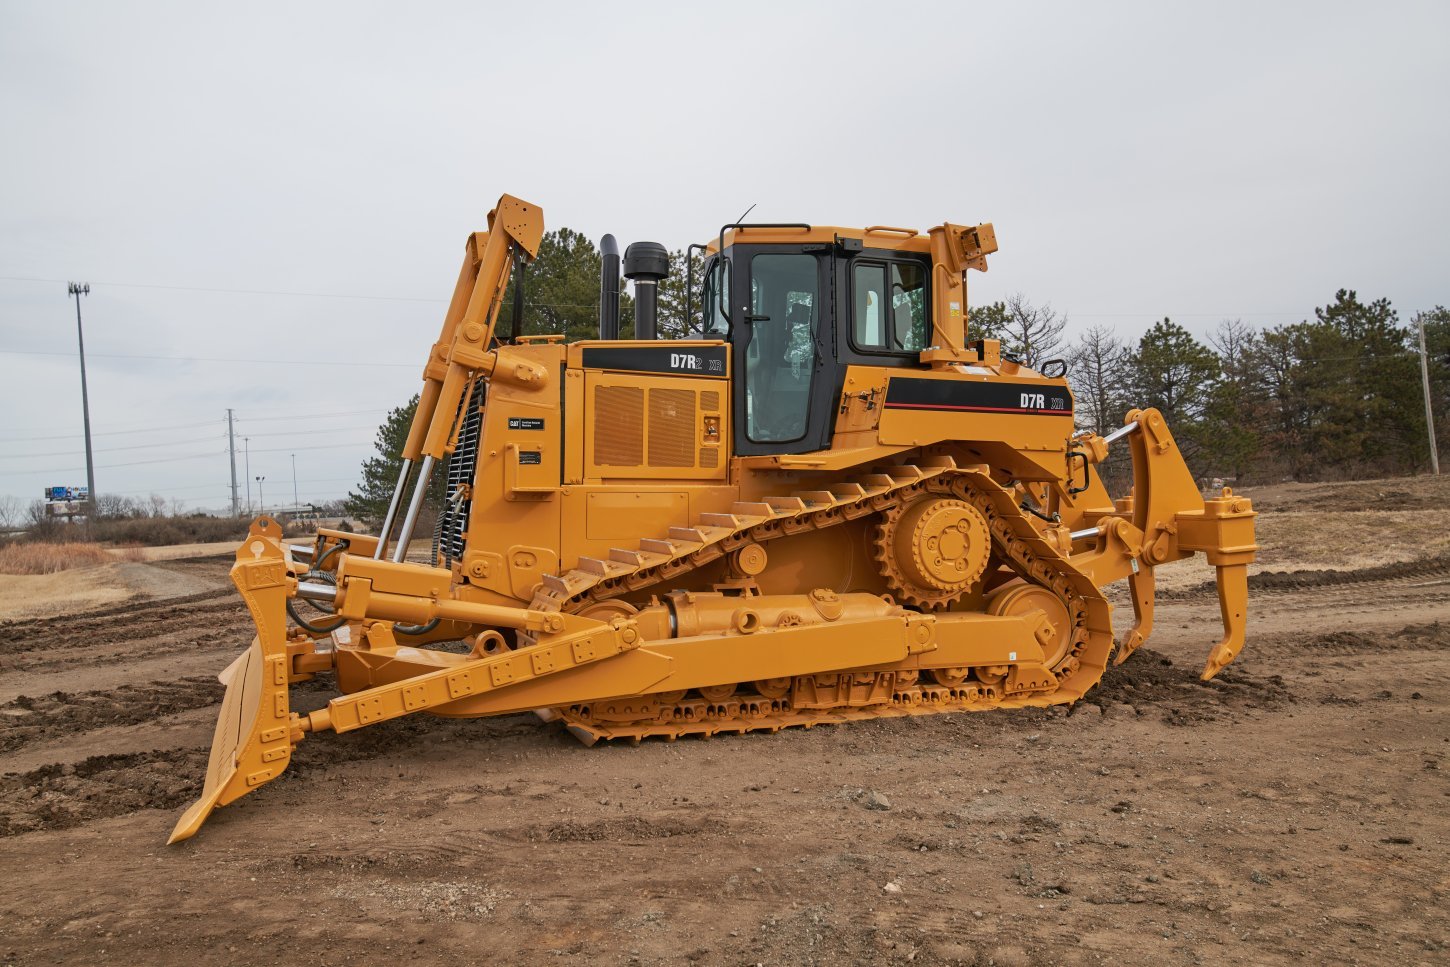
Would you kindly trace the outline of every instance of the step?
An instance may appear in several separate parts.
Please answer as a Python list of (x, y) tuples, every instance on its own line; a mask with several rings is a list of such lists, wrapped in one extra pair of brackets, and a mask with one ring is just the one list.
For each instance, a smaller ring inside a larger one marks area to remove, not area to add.
[(814, 509), (833, 506), (838, 500), (837, 496), (828, 490), (819, 490), (815, 491), (800, 491), (793, 495), (802, 500), (809, 508)]

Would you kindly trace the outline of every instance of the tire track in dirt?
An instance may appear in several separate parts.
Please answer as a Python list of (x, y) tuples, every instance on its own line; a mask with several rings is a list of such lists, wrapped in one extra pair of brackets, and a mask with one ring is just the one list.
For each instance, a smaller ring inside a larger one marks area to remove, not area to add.
[(1411, 650), (1430, 650), (1450, 647), (1450, 627), (1437, 620), (1429, 623), (1407, 625), (1398, 631), (1373, 635), (1351, 630), (1335, 631), (1314, 636), (1302, 642), (1303, 653), (1314, 657), (1327, 656), (1341, 656)]
[[(1293, 593), (1326, 587), (1387, 582), (1398, 584), (1417, 578), (1434, 578), (1450, 575), (1450, 554), (1369, 568), (1342, 571), (1335, 569), (1319, 570), (1267, 571), (1249, 575), (1248, 586), (1251, 593)], [(1205, 582), (1188, 588), (1158, 591), (1158, 597), (1164, 599), (1187, 599), (1217, 594), (1215, 582)]]
[[(74, 763), (51, 763), (22, 772), (12, 772), (0, 777), (0, 838), (43, 829), (64, 829), (145, 809), (178, 809), (200, 795), (207, 768), (209, 747), (171, 748), (136, 753), (95, 755)], [(305, 741), (296, 749), (283, 780), (311, 782), (335, 766), (393, 756), (402, 764), (437, 742), (472, 738), (481, 739), (478, 721), (418, 716), (388, 722), (348, 736), (328, 736), (326, 741)], [(294, 686), (294, 694), (309, 692), (336, 694), (330, 683), (316, 680)], [(215, 703), (220, 686), (206, 690)]]
[(245, 606), (231, 589), (219, 589), (215, 591), (157, 602), (151, 601), (138, 605), (105, 609), (65, 618), (31, 619), (0, 625), (0, 656), (40, 650), (50, 651), (93, 644), (97, 637), (115, 639), (119, 629), (125, 629), (127, 639), (140, 642), (199, 627), (200, 620), (215, 615), (231, 615), (242, 621), (248, 620)]
[[(55, 674), (74, 671), (89, 679), (96, 677), (88, 674), (102, 664), (119, 662), (125, 665), (154, 658), (212, 652), (238, 652), (249, 644), (254, 632), (249, 622), (239, 620), (232, 623), (206, 625), (205, 630), (187, 629), (154, 637), (134, 637), (113, 633), (60, 649), (37, 649), (0, 657), (0, 670), (11, 676), (21, 674)], [(50, 686), (78, 690), (96, 686), (96, 682), (88, 680), (80, 682), (58, 681)]]
[(200, 793), (209, 752), (200, 748), (159, 750), (134, 754), (93, 756), (75, 764), (52, 764), (22, 773), (10, 773), (0, 778), (0, 838), (43, 829), (62, 829), (147, 808), (178, 808)]
[(222, 693), (221, 684), (212, 676), (193, 676), (174, 680), (121, 686), (114, 689), (74, 693), (59, 691), (36, 697), (22, 696), (0, 705), (0, 753), (12, 752), (40, 739), (49, 739), (109, 727), (141, 724), (180, 712), (218, 704)]

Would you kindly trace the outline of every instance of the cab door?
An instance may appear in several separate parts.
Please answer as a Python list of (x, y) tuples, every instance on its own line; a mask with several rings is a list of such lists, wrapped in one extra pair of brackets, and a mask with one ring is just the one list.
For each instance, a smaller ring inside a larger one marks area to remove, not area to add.
[(825, 281), (828, 261), (797, 246), (738, 246), (732, 253), (733, 295), (731, 337), (734, 350), (736, 438), (736, 452), (745, 455), (810, 452), (829, 445), (833, 360), (831, 314)]

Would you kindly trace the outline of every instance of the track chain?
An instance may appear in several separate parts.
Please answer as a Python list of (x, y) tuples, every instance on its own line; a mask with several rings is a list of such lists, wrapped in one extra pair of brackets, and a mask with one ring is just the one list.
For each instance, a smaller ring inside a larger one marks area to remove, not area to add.
[(840, 706), (795, 708), (790, 698), (748, 693), (717, 702), (695, 695), (679, 701), (660, 702), (647, 695), (582, 704), (558, 710), (571, 731), (584, 741), (738, 733), (859, 720), (1066, 703), (1077, 699), (1100, 680), (1113, 644), (1108, 606), (1100, 591), (1044, 536), (984, 467), (959, 468), (947, 457), (927, 464), (897, 466), (827, 491), (802, 491), (790, 497), (736, 505), (730, 515), (702, 515), (700, 527), (672, 529), (670, 539), (642, 541), (638, 550), (615, 550), (607, 560), (583, 559), (580, 566), (558, 577), (548, 576), (537, 588), (530, 608), (547, 612), (573, 611), (660, 583), (714, 561), (738, 547), (824, 528), (867, 515), (881, 515), (923, 491), (953, 496), (970, 502), (987, 520), (996, 554), (1025, 580), (1047, 587), (1065, 603), (1072, 620), (1072, 644), (1053, 670), (1056, 688), (1008, 695), (999, 681), (968, 681), (952, 686), (918, 683), (915, 674), (899, 672), (841, 672), (815, 677), (847, 697)]

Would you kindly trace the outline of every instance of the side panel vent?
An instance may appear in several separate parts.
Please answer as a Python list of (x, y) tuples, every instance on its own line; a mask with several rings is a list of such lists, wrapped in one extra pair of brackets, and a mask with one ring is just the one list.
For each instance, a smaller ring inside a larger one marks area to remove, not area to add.
[(582, 447), (582, 476), (586, 480), (719, 480), (725, 477), (730, 457), (728, 398), (719, 381), (699, 378), (587, 372), (581, 420), (588, 429)]
[(694, 467), (695, 413), (696, 392), (690, 390), (650, 388), (649, 393), (649, 465), (653, 467)]
[(595, 463), (602, 466), (640, 466), (644, 460), (644, 389), (632, 386), (600, 386), (595, 389), (593, 423)]
[(444, 504), (437, 517), (433, 546), (433, 560), (448, 568), (463, 556), (464, 538), (471, 501), (458, 501), (456, 494), (463, 485), (472, 486), (475, 471), (487, 389), (486, 379), (476, 379), (470, 392), (465, 395), (462, 405), (467, 408), (460, 432), (458, 443), (449, 460), (447, 467)]

